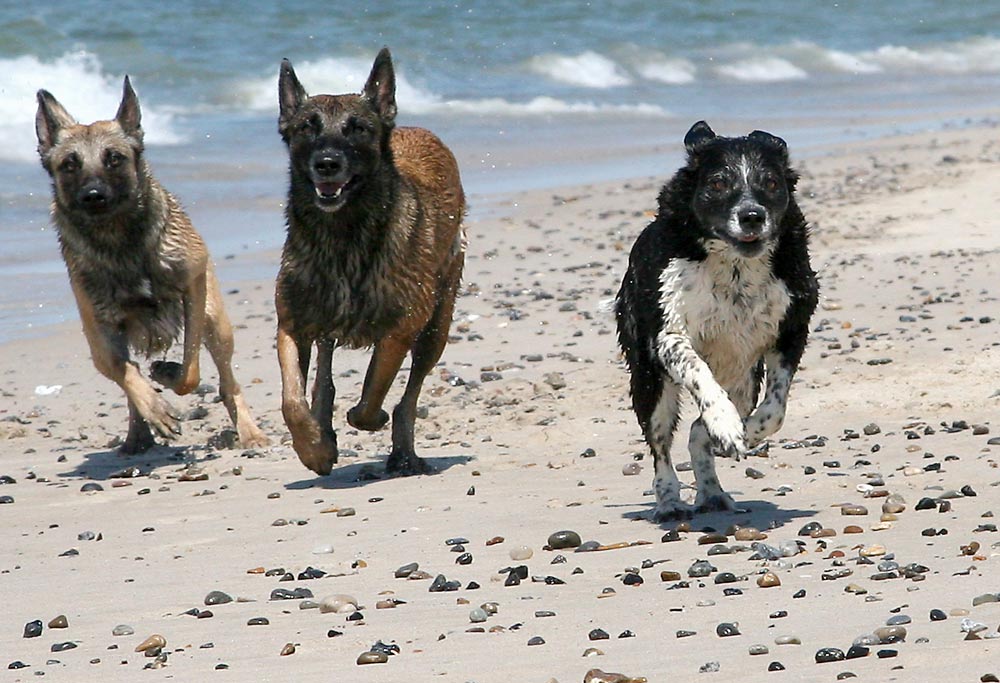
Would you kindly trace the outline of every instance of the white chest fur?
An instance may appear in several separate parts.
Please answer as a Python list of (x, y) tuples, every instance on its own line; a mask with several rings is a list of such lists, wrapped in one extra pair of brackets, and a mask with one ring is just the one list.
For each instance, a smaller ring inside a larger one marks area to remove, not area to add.
[(694, 349), (708, 365), (717, 382), (724, 387), (743, 381), (748, 370), (776, 340), (780, 324), (791, 300), (786, 286), (772, 274), (768, 256), (747, 260), (724, 251), (712, 251), (703, 262), (676, 258), (661, 274), (661, 300), (665, 333), (685, 334)]

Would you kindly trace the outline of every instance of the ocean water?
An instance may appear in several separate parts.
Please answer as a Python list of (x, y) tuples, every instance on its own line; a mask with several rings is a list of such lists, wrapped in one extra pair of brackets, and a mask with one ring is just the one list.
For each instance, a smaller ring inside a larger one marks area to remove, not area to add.
[(654, 174), (666, 177), (680, 162), (682, 135), (695, 120), (706, 119), (722, 134), (741, 134), (758, 127), (783, 136), (800, 157), (819, 145), (907, 131), (966, 125), (1000, 111), (1000, 4), (913, 0), (767, 4), (748, 0), (621, 0), (614, 3), (462, 0), (443, 3), (388, 0), (379, 3), (174, 0), (162, 3), (134, 3), (121, 0), (44, 0), (0, 5), (0, 329), (0, 341), (37, 332), (50, 324), (76, 318), (48, 214), (49, 183), (37, 160), (33, 126), (37, 88), (49, 89), (81, 122), (114, 116), (124, 75), (129, 74), (140, 97), (149, 158), (158, 178), (183, 201), (219, 262), (222, 280), (273, 274), (275, 264), (259, 255), (282, 244), (286, 156), (276, 131), (278, 66), (282, 57), (291, 59), (303, 84), (311, 93), (359, 91), (379, 47), (390, 46), (396, 63), (399, 123), (430, 126), (456, 151), (474, 215), (496, 198), (526, 189)]

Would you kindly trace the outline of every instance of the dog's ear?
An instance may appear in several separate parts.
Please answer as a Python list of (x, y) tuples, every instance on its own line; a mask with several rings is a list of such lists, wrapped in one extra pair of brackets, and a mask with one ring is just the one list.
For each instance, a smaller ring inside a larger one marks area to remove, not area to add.
[(129, 77), (126, 75), (124, 79), (122, 99), (118, 110), (115, 119), (127, 135), (133, 137), (141, 142), (143, 137), (143, 132), (141, 126), (141, 112), (137, 96), (131, 85)]
[(748, 135), (748, 139), (769, 146), (773, 147), (783, 154), (787, 156), (787, 144), (783, 139), (766, 132), (758, 130), (755, 130)]
[(279, 97), (279, 131), (283, 134), (303, 103), (308, 99), (308, 95), (298, 79), (290, 61), (286, 58), (282, 60), (279, 75), (278, 91)]
[(75, 120), (55, 98), (52, 94), (41, 88), (37, 93), (38, 108), (35, 120), (36, 135), (38, 142), (38, 152), (43, 159), (55, 144), (59, 131), (64, 128), (76, 124)]
[(691, 128), (685, 136), (684, 141), (685, 147), (689, 153), (693, 153), (705, 144), (716, 138), (716, 134), (705, 121), (697, 121)]
[(380, 116), (383, 122), (389, 126), (393, 125), (397, 112), (395, 97), (395, 77), (390, 52), (385, 46), (378, 54), (374, 62), (371, 72), (365, 85), (363, 93)]

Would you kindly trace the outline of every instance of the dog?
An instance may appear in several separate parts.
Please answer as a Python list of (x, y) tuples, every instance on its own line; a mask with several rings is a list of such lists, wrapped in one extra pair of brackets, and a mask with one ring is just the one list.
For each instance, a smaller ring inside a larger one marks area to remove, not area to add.
[[(736, 510), (732, 497), (721, 488), (712, 456), (739, 457), (782, 427), (789, 389), (807, 342), (809, 321), (817, 303), (819, 287), (809, 261), (807, 224), (794, 198), (798, 175), (790, 168), (786, 142), (761, 130), (736, 138), (720, 137), (703, 121), (696, 123), (684, 138), (688, 161), (659, 192), (657, 217), (636, 238), (615, 304), (618, 337), (630, 375), (630, 391), (634, 412), (654, 459), (655, 522), (688, 518), (695, 512)], [(691, 426), (689, 448), (697, 489), (694, 508), (680, 500), (681, 486), (671, 462), (670, 451), (684, 389), (692, 397), (700, 415)], [(756, 403), (766, 367), (766, 386), (762, 402)]]
[[(301, 463), (318, 474), (327, 475), (338, 458), (336, 434), (332, 423), (335, 392), (331, 374), (333, 349), (374, 347), (358, 404), (347, 412), (347, 423), (360, 430), (378, 431), (389, 422), (382, 403), (408, 351), (412, 363), (405, 390), (392, 415), (392, 448), (385, 465), (388, 474), (414, 474), (430, 471), (414, 450), (414, 425), (417, 401), (423, 381), (445, 348), (463, 267), (466, 242), (464, 227), (465, 200), (456, 159), (445, 145), (427, 129), (396, 126), (395, 76), (390, 52), (384, 48), (378, 53), (361, 94), (307, 95), (288, 60), (282, 61), (279, 78), (279, 131), (289, 151), (290, 183), (286, 208), (287, 234), (276, 284), (277, 349), (282, 381), (282, 412)], [(313, 343), (316, 347), (316, 372), (310, 406), (304, 393)]]
[(37, 92), (36, 132), (41, 163), (52, 179), (52, 216), (94, 365), (99, 372), (119, 385), (128, 397), (129, 431), (120, 449), (123, 454), (141, 453), (155, 445), (153, 432), (169, 440), (181, 434), (179, 415), (140, 372), (132, 352), (148, 357), (166, 352), (183, 332), (183, 363), (157, 360), (150, 367), (151, 378), (181, 396), (194, 390), (200, 382), (199, 349), (204, 342), (219, 371), (220, 393), (244, 447), (261, 447), (269, 441), (252, 419), (232, 370), (233, 336), (206, 246), (175, 198), (153, 178), (145, 160), (139, 101), (126, 75), (117, 117), (81, 126), (46, 89)]

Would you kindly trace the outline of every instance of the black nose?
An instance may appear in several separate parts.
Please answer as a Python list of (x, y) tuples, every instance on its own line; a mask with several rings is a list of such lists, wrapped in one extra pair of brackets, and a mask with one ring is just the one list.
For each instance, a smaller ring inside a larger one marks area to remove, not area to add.
[(342, 152), (334, 151), (319, 153), (313, 160), (313, 169), (316, 175), (325, 178), (335, 177), (343, 171), (346, 165), (346, 160)]
[(759, 231), (764, 225), (766, 218), (766, 214), (762, 207), (748, 207), (740, 210), (738, 214), (738, 218), (741, 228), (748, 230)]
[(105, 191), (101, 188), (92, 186), (83, 189), (79, 197), (79, 201), (82, 206), (87, 209), (97, 209), (106, 207), (108, 204), (108, 197)]

